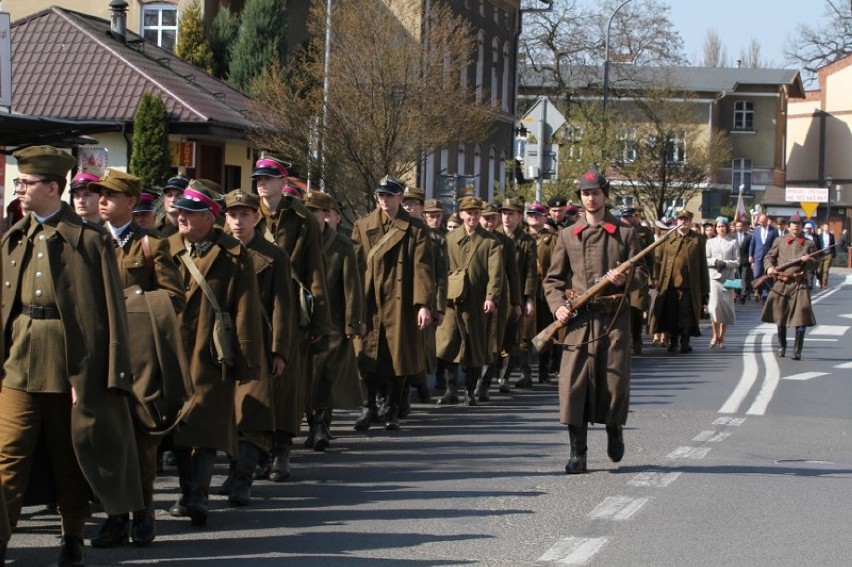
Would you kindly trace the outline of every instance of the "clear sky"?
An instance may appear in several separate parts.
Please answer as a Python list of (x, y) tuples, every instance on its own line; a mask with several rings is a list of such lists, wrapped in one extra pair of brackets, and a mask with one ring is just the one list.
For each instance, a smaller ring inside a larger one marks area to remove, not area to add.
[(783, 51), (789, 37), (793, 37), (797, 24), (820, 25), (824, 20), (824, 0), (667, 0), (671, 7), (670, 18), (684, 39), (686, 56), (695, 64), (700, 64), (703, 59), (703, 45), (707, 30), (711, 28), (715, 29), (727, 51), (728, 57), (733, 61), (739, 58), (741, 50), (748, 48), (752, 38), (757, 39), (761, 46), (761, 56), (764, 61), (771, 62), (773, 67), (787, 67)]

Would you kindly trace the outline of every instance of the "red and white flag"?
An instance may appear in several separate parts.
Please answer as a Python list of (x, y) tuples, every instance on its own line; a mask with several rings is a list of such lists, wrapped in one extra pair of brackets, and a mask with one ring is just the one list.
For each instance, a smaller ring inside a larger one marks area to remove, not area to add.
[(745, 207), (742, 186), (739, 192), (737, 203), (736, 211), (735, 220), (740, 221), (744, 221), (748, 219), (748, 214)]

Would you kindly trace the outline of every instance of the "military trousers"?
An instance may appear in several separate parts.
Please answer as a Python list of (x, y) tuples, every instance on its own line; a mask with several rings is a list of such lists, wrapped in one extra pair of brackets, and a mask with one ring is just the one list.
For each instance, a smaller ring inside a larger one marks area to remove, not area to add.
[(43, 480), (53, 485), (32, 487), (41, 494), (55, 494), (55, 499), (61, 518), (63, 536), (82, 538), (85, 521), (91, 514), (89, 502), (90, 488), (82, 473), (72, 444), (71, 427), (71, 395), (59, 393), (31, 393), (4, 387), (0, 392), (0, 482), (3, 488), (9, 522), (13, 527), (17, 523), (30, 480), (32, 469), (40, 437), (44, 443), (51, 464), (52, 478)]

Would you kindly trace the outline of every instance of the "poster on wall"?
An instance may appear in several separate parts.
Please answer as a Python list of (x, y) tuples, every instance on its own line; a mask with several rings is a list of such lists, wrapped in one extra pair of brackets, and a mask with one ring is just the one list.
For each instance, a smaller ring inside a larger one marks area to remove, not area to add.
[(84, 147), (79, 147), (78, 154), (78, 169), (88, 171), (101, 176), (109, 166), (108, 149), (104, 147)]

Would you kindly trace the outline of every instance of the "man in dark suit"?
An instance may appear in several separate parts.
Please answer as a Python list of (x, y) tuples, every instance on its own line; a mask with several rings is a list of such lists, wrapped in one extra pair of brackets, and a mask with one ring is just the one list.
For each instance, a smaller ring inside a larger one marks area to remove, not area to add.
[(749, 230), (750, 226), (748, 222), (740, 220), (735, 223), (735, 238), (737, 239), (738, 245), (740, 263), (738, 271), (738, 277), (743, 280), (743, 288), (737, 291), (737, 299), (741, 304), (745, 304), (751, 291), (751, 283), (753, 278), (750, 260), (750, 248), (753, 237)]
[(824, 250), (820, 255), (818, 269), (818, 276), (821, 289), (828, 289), (828, 277), (830, 267), (836, 255), (836, 243), (835, 236), (831, 232), (828, 223), (822, 225), (820, 234), (816, 238), (817, 249)]
[[(755, 228), (749, 250), (748, 256), (752, 269), (753, 277), (757, 278), (764, 274), (764, 259), (771, 247), (773, 242), (779, 235), (778, 230), (768, 224), (768, 218), (766, 214), (761, 214), (758, 218), (758, 224)], [(768, 283), (764, 283), (761, 288), (755, 291), (760, 301), (765, 302), (768, 295), (769, 287)]]

